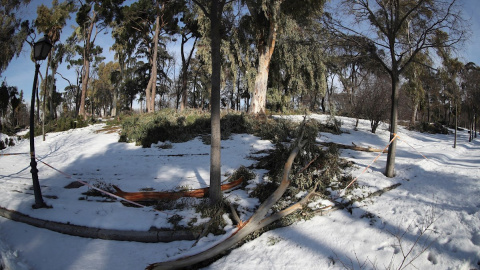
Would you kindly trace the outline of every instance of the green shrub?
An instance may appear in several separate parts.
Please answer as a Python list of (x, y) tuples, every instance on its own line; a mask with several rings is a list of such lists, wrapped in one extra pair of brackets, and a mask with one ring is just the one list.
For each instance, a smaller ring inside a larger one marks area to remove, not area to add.
[(445, 126), (438, 122), (433, 123), (421, 122), (422, 123), (418, 123), (413, 126), (409, 126), (409, 129), (412, 130), (418, 131), (423, 133), (438, 134), (448, 134), (449, 132), (447, 128)]
[[(70, 117), (61, 117), (54, 120), (52, 120), (46, 123), (44, 127), (45, 131), (45, 133), (58, 132), (66, 131), (72, 129), (78, 128), (82, 128), (88, 126), (88, 122), (83, 120), (81, 117), (74, 118)], [(43, 135), (42, 134), (42, 126), (40, 125), (36, 125), (35, 128), (35, 136)], [(28, 133), (24, 135), (24, 138), (29, 138), (30, 134), (30, 132), (26, 132)]]
[[(193, 110), (189, 110), (179, 113), (171, 109), (164, 109), (164, 110), (149, 114), (135, 115), (128, 115), (121, 118), (122, 131), (119, 142), (133, 142), (144, 147), (150, 147), (152, 143), (165, 142), (165, 141), (176, 142), (184, 142), (192, 139), (200, 135), (205, 144), (210, 144), (210, 138), (209, 137), (211, 129), (210, 114), (202, 111)], [(298, 123), (289, 120), (262, 116), (255, 116), (234, 112), (222, 115), (221, 120), (221, 138), (224, 140), (229, 138), (232, 134), (245, 133), (252, 134), (264, 139), (270, 140), (274, 143), (286, 142), (297, 135), (295, 133), (298, 128)], [(321, 124), (312, 120), (308, 124), (316, 127), (315, 132), (319, 130), (339, 134), (339, 130), (340, 122), (330, 122), (326, 124)]]

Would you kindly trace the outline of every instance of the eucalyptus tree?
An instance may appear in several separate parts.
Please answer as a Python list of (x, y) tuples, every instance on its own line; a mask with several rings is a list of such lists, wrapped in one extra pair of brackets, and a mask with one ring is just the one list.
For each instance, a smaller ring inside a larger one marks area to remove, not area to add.
[(113, 107), (114, 95), (114, 82), (112, 82), (112, 77), (115, 78), (112, 74), (118, 74), (120, 67), (119, 62), (111, 62), (106, 63), (102, 62), (98, 65), (97, 69), (97, 73), (98, 79), (91, 81), (94, 86), (94, 92), (92, 93), (92, 97), (95, 102), (99, 107), (103, 109), (103, 115), (110, 115)]
[(77, 0), (79, 7), (76, 18), (76, 22), (78, 26), (72, 34), (71, 40), (83, 44), (76, 47), (81, 50), (82, 66), (82, 88), (79, 112), (79, 115), (83, 116), (86, 120), (85, 105), (85, 100), (89, 83), (90, 69), (90, 65), (94, 53), (99, 51), (99, 47), (94, 45), (98, 34), (104, 32), (113, 20), (115, 16), (118, 16), (120, 7), (124, 0), (108, 0), (104, 1), (100, 0)]
[[(387, 163), (385, 175), (393, 178), (396, 147), (396, 140), (393, 139), (397, 131), (398, 100), (400, 83), (400, 76), (404, 73), (405, 69), (419, 53), (433, 48), (446, 47), (453, 47), (466, 39), (467, 27), (456, 0), (338, 0), (339, 7), (345, 8), (344, 17), (328, 16), (327, 25), (331, 26), (334, 33), (338, 36), (355, 43), (366, 50), (389, 74), (392, 82), (390, 124), (390, 137), (393, 141), (388, 150)], [(350, 22), (355, 22), (352, 27)]]
[[(88, 91), (88, 86), (90, 82), (90, 76), (93, 71), (89, 68), (92, 62), (99, 62), (102, 57), (103, 48), (97, 45), (96, 46), (91, 42), (88, 49), (89, 52), (88, 61), (86, 61), (83, 56), (86, 51), (85, 47), (78, 44), (79, 40), (77, 35), (74, 33), (67, 39), (66, 44), (67, 48), (66, 59), (68, 63), (67, 69), (75, 68), (76, 76), (77, 74), (78, 97), (75, 102), (76, 106), (75, 116), (79, 115), (86, 119), (85, 107), (86, 105), (85, 101), (87, 97)], [(84, 63), (88, 62), (88, 66)], [(86, 73), (88, 69), (88, 74)], [(79, 58), (75, 57), (79, 56)]]
[(267, 92), (268, 101), (266, 106), (270, 106), (275, 100), (281, 110), (285, 109), (288, 104), (292, 104), (288, 98), (297, 98), (298, 103), (298, 108), (305, 107), (313, 111), (321, 105), (321, 98), (326, 94), (326, 90), (325, 71), (326, 73), (325, 43), (321, 36), (323, 31), (320, 24), (313, 20), (308, 24), (299, 29), (299, 25), (291, 18), (287, 17), (279, 24), (283, 34), (277, 39), (276, 48), (272, 56), (270, 71), (270, 86)]
[(251, 42), (255, 47), (257, 55), (255, 80), (251, 107), (250, 112), (254, 114), (265, 113), (269, 71), (272, 57), (279, 34), (285, 33), (281, 28), (289, 23), (297, 24), (296, 31), (301, 31), (304, 26), (309, 23), (311, 19), (316, 18), (323, 8), (325, 0), (303, 0), (299, 1), (289, 0), (244, 0), (249, 13), (242, 18), (243, 26), (249, 26), (243, 29), (250, 32)]
[(0, 48), (2, 48), (2, 52), (0, 54), (0, 76), (7, 67), (14, 56), (19, 56), (21, 52), (24, 43), (31, 31), (28, 21), (23, 21), (19, 16), (19, 11), (29, 4), (31, 0), (13, 0), (9, 1), (1, 1), (0, 8)]
[(411, 109), (410, 126), (414, 126), (416, 121), (420, 105), (422, 104), (424, 100), (426, 95), (426, 91), (430, 86), (431, 79), (429, 77), (433, 75), (431, 65), (432, 67), (432, 61), (428, 55), (423, 53), (419, 53), (409, 66), (407, 66), (404, 73), (404, 77), (406, 81), (402, 86), (402, 90), (405, 90), (406, 94), (409, 98), (411, 102)]

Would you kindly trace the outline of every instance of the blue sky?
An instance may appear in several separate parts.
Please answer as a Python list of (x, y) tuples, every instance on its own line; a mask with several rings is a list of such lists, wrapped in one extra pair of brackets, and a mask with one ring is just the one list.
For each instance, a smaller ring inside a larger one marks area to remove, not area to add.
[[(5, 79), (9, 86), (17, 86), (19, 90), (23, 90), (24, 94), (24, 99), (28, 104), (31, 97), (31, 92), (33, 84), (34, 64), (30, 59), (30, 48), (27, 44), (18, 58), (14, 58), (6, 70), (0, 78), (0, 82)], [(472, 35), (470, 39), (457, 53), (461, 61), (466, 62), (473, 62), (480, 65), (480, 0), (458, 0), (463, 7), (464, 14), (465, 18), (469, 20), (471, 27)], [(51, 0), (33, 0), (26, 8), (18, 12), (19, 17), (31, 20), (35, 19), (37, 6), (44, 4), (51, 7)], [(109, 47), (114, 43), (109, 34), (99, 34), (98, 40), (97, 44), (103, 47), (103, 56), (106, 57), (106, 61), (113, 61), (113, 56), (109, 51)], [(57, 71), (66, 77), (73, 83), (75, 83), (76, 77), (74, 70), (68, 70), (64, 62)], [(61, 33), (61, 40), (64, 41), (72, 32), (72, 25), (75, 24), (73, 17)], [(57, 75), (57, 91), (61, 93), (68, 83)], [(46, 61), (42, 61), (40, 71), (44, 74), (46, 67)]]

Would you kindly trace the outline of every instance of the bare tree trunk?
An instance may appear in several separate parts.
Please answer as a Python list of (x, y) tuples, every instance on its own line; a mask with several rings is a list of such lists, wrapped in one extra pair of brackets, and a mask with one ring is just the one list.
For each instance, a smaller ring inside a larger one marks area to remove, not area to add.
[(267, 56), (268, 52), (265, 52), (260, 55), (259, 60), (259, 64), (255, 80), (255, 89), (253, 94), (252, 103), (250, 109), (253, 114), (265, 113), (266, 103), (267, 85), (268, 81), (269, 65), (270, 57)]
[(87, 119), (85, 111), (85, 102), (89, 77), (90, 62), (89, 60), (91, 52), (90, 49), (91, 43), (90, 45), (93, 29), (95, 25), (96, 16), (96, 12), (93, 12), (93, 13), (90, 26), (88, 30), (87, 36), (84, 43), (83, 57), (84, 65), (82, 81), (82, 89), (80, 105), (79, 111), (79, 115), (83, 116), (84, 120), (86, 120)]
[(473, 125), (473, 121), (471, 118), (469, 125), (469, 142), (472, 142), (473, 138), (473, 129), (474, 123)]
[[(272, 55), (274, 51), (277, 35), (277, 25), (276, 18), (273, 18), (274, 15), (271, 15), (269, 19), (270, 19), (270, 24), (268, 36), (265, 45), (258, 44), (259, 57), (259, 61), (255, 81), (255, 87), (251, 105), (250, 112), (253, 114), (265, 113), (266, 107), (266, 98), (268, 82), (269, 68)], [(272, 9), (278, 11), (280, 7), (281, 1), (276, 1), (273, 5)], [(256, 41), (259, 43), (264, 41)], [(275, 14), (278, 12), (272, 12)]]
[[(151, 78), (149, 84), (151, 88), (150, 99), (149, 101), (147, 97), (147, 103), (149, 103), (147, 106), (149, 112), (154, 112), (155, 110), (156, 87), (157, 75), (157, 68), (158, 46), (158, 39), (160, 28), (160, 16), (158, 13), (156, 17), (156, 22), (154, 38), (154, 49), (152, 63), (152, 67)], [(147, 87), (147, 93), (149, 90), (148, 85)]]
[(52, 77), (51, 83), (49, 86), (49, 103), (50, 115), (50, 119), (56, 119), (56, 109), (54, 105), (54, 90), (55, 80), (56, 68), (54, 67), (52, 67), (52, 73), (51, 77)]
[(457, 137), (458, 121), (458, 106), (456, 103), (455, 110), (455, 129), (454, 146), (452, 147), (456, 148), (457, 142)]
[(183, 36), (182, 37), (181, 51), (182, 61), (182, 102), (180, 107), (180, 111), (182, 111), (187, 108), (188, 104), (188, 90), (187, 86), (188, 80), (188, 69), (195, 47), (198, 38), (196, 36), (192, 47), (192, 48), (189, 54), (188, 58), (185, 58), (184, 51), (184, 46), (185, 44), (188, 40), (189, 39)]
[(410, 121), (410, 125), (413, 126), (415, 125), (417, 114), (418, 108), (418, 104), (419, 103), (415, 102), (412, 112), (411, 118)]
[(85, 66), (84, 73), (82, 79), (82, 89), (81, 98), (80, 102), (79, 115), (83, 116), (84, 121), (85, 120), (87, 119), (85, 111), (85, 102), (87, 90), (88, 83), (89, 77), (90, 61), (89, 63), (88, 57), (85, 57), (84, 60), (84, 68)]
[(220, 95), (221, 73), (221, 36), (220, 27), (224, 2), (217, 0), (212, 0), (210, 6), (211, 39), (212, 74), (211, 79), (212, 86), (211, 91), (211, 144), (210, 167), (210, 192), (209, 196), (211, 204), (215, 204), (221, 201), (222, 197), (221, 188), (221, 140), (220, 117)]
[(146, 102), (145, 108), (146, 112), (150, 112), (151, 111), (150, 106), (150, 100), (151, 92), (150, 91), (152, 83), (152, 79), (153, 77), (151, 76), (147, 85), (145, 92), (145, 104)]
[[(37, 124), (40, 123), (40, 102), (38, 90), (40, 84), (40, 80), (37, 80), (37, 83), (35, 87), (36, 103), (36, 120)], [(41, 72), (39, 72), (42, 82), (43, 80), (43, 78)]]
[[(391, 73), (392, 83), (391, 109), (390, 133), (390, 140), (392, 140), (397, 132), (398, 105), (399, 77), (396, 70), (396, 65), (392, 69), (392, 75)], [(386, 169), (385, 175), (388, 177), (394, 177), (395, 173), (394, 172), (395, 161), (396, 147), (396, 140), (393, 140), (388, 149)]]
[(477, 138), (477, 124), (478, 120), (476, 116), (476, 113), (474, 113), (474, 138)]
[(44, 142), (46, 138), (45, 133), (45, 124), (46, 106), (47, 89), (48, 75), (49, 67), (48, 63), (50, 62), (51, 58), (51, 53), (49, 53), (46, 70), (44, 81), (43, 90), (44, 90), (43, 97), (43, 105), (42, 124), (42, 137)]

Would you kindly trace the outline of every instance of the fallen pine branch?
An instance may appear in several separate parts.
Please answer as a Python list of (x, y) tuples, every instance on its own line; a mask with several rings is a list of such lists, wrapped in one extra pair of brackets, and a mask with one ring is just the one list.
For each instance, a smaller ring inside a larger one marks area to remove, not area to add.
[[(282, 196), (290, 185), (289, 175), (294, 160), (300, 150), (306, 143), (301, 141), (303, 137), (303, 130), (302, 134), (297, 142), (297, 144), (290, 154), (284, 166), (282, 181), (277, 189), (264, 201), (253, 215), (245, 222), (241, 222), (234, 233), (223, 241), (219, 243), (211, 248), (191, 256), (184, 257), (176, 260), (156, 263), (150, 265), (146, 268), (151, 270), (168, 269), (177, 269), (190, 266), (209, 259), (223, 252), (231, 247), (251, 233), (262, 228), (276, 220), (277, 220), (291, 212), (295, 211), (301, 207), (297, 206), (292, 206), (276, 214), (266, 217), (269, 211), (272, 207)], [(299, 204), (309, 200), (304, 198)], [(308, 193), (313, 195), (313, 192)]]
[[(159, 192), (154, 192), (150, 191), (146, 192), (127, 192), (123, 191), (117, 186), (113, 185), (113, 188), (116, 190), (115, 195), (126, 199), (132, 201), (138, 201), (161, 200), (174, 200), (178, 199), (182, 197), (189, 197), (202, 198), (207, 196), (209, 188), (203, 188), (192, 190), (185, 191)], [(240, 178), (236, 180), (226, 184), (221, 185), (221, 191), (229, 190), (238, 186), (243, 182), (244, 178), (240, 176)]]
[[(348, 145), (331, 142), (320, 142), (318, 143), (322, 145), (328, 147), (333, 145), (339, 148), (344, 149), (348, 149), (357, 151), (372, 152), (382, 152), (382, 149), (375, 148), (369, 147), (362, 147), (355, 145)], [(383, 151), (383, 153), (387, 153), (388, 151), (388, 149), (387, 149)]]
[[(236, 231), (232, 233), (229, 237), (210, 248), (193, 255), (184, 257), (174, 260), (155, 263), (148, 266), (147, 270), (174, 269), (178, 269), (192, 266), (196, 264), (210, 259), (229, 249), (251, 233), (261, 229), (268, 225), (301, 209), (306, 205), (312, 196), (316, 195), (316, 186), (300, 201), (280, 211), (268, 216), (267, 215), (270, 210), (273, 206), (283, 195), (290, 184), (289, 175), (294, 160), (300, 150), (306, 143), (301, 141), (303, 136), (303, 132), (294, 149), (293, 149), (284, 166), (282, 180), (277, 189), (264, 201), (253, 215), (246, 222), (239, 221), (237, 227)], [(345, 208), (347, 206), (337, 203), (332, 206), (327, 206), (317, 210), (313, 213), (327, 212)], [(369, 197), (382, 195), (382, 192), (376, 192)], [(398, 187), (398, 185), (386, 190), (385, 191)]]

